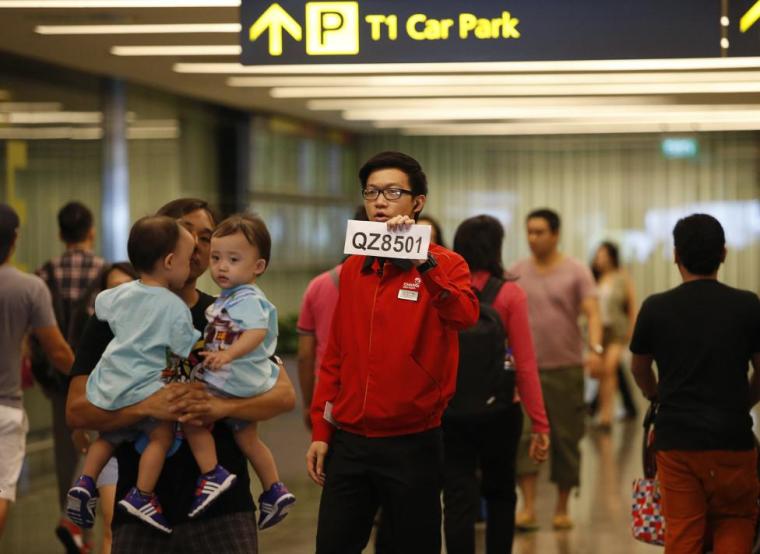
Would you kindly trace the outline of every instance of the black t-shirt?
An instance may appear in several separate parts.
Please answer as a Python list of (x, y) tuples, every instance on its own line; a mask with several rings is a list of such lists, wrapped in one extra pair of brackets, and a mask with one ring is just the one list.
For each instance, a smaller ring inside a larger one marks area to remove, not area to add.
[(751, 356), (760, 351), (760, 299), (752, 292), (734, 289), (715, 280), (705, 279), (685, 283), (667, 292), (650, 296), (643, 304), (638, 316), (630, 348), (633, 353), (653, 356), (657, 364), (660, 408), (655, 423), (655, 448), (662, 450), (746, 450), (754, 447), (749, 399), (748, 369)]
[[(183, 442), (175, 454), (166, 459), (156, 489), (165, 514), (171, 523), (176, 524), (189, 520), (187, 516), (193, 497), (199, 469), (186, 441)], [(247, 468), (247, 460), (236, 445), (232, 432), (223, 424), (216, 424), (213, 430), (219, 464), (238, 476), (236, 483), (196, 519), (203, 520), (226, 514), (256, 511), (250, 491), (250, 485)], [(93, 370), (113, 336), (109, 325), (93, 316), (87, 324), (80, 343), (72, 370), (72, 376), (87, 375)], [(119, 465), (119, 475), (116, 497), (117, 501), (125, 496), (129, 490), (136, 482), (140, 456), (131, 442), (118, 447), (115, 454)], [(199, 301), (191, 309), (194, 326), (203, 333), (206, 325), (205, 309), (215, 301), (213, 297), (199, 291), (200, 295)], [(174, 368), (174, 380), (185, 381), (190, 378), (189, 365)], [(117, 526), (130, 519), (120, 510), (115, 510), (113, 526)], [(199, 360), (197, 352), (203, 348), (200, 341), (189, 358), (192, 365)]]

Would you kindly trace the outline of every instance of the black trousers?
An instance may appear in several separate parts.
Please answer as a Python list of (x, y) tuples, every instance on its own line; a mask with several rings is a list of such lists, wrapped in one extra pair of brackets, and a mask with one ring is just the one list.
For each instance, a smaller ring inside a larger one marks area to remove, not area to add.
[(61, 509), (65, 509), (67, 493), (77, 475), (75, 475), (80, 456), (72, 440), (72, 431), (66, 423), (66, 410), (67, 392), (54, 391), (48, 394), (51, 401), (54, 448), (59, 505)]
[[(443, 426), (444, 436), (444, 526), (447, 552), (458, 554), (470, 554), (475, 552), (475, 536), (474, 527), (480, 507), (480, 497), (485, 498), (487, 507), (486, 534), (486, 553), (491, 554), (502, 554), (511, 552), (513, 539), (516, 501), (515, 480), (515, 461), (522, 424), (522, 412), (519, 404), (515, 404), (505, 410), (476, 421), (445, 421)], [(480, 484), (477, 475), (478, 468), (481, 474)]]
[(392, 437), (369, 438), (341, 431), (336, 432), (331, 443), (325, 468), (326, 478), (320, 503), (317, 536), (317, 554), (360, 554), (367, 544), (377, 510), (380, 505), (383, 511), (383, 524), (391, 535), (395, 553), (424, 554), (439, 554), (441, 550), (441, 513), (440, 494), (442, 483), (442, 441), (440, 428), (417, 434)]

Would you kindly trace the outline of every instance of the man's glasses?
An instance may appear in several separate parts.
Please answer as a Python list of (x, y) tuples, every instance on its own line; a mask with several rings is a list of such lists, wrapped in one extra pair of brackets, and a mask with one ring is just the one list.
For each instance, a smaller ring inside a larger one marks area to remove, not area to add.
[(412, 192), (408, 190), (399, 188), (387, 188), (383, 189), (371, 188), (365, 188), (362, 192), (363, 198), (367, 200), (374, 200), (378, 198), (381, 193), (386, 200), (399, 200), (403, 194), (407, 194), (413, 196)]

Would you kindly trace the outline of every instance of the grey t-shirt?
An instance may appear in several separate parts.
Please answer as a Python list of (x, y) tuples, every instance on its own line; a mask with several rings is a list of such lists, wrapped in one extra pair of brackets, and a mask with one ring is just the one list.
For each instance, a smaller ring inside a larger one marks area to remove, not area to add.
[(36, 276), (24, 273), (7, 264), (0, 265), (0, 350), (3, 354), (0, 358), (0, 405), (15, 407), (21, 407), (21, 379), (20, 375), (22, 344), (23, 337), (30, 330), (57, 325), (50, 293), (43, 280)]
[(529, 314), (529, 320), (536, 350), (538, 366), (541, 370), (581, 366), (583, 362), (583, 338), (578, 322), (583, 301), (589, 297), (596, 297), (597, 293), (592, 274), (588, 267), (569, 257), (564, 257), (557, 265), (547, 272), (539, 272), (532, 258), (517, 261), (509, 270), (520, 277), (518, 282), (527, 295)]

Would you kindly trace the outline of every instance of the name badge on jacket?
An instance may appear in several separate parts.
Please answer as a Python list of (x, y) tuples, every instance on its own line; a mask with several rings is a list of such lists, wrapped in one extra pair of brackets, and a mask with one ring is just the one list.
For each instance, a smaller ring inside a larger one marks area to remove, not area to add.
[(401, 289), (398, 293), (398, 298), (404, 300), (412, 301), (416, 302), (419, 296), (419, 292), (415, 290), (411, 290)]

